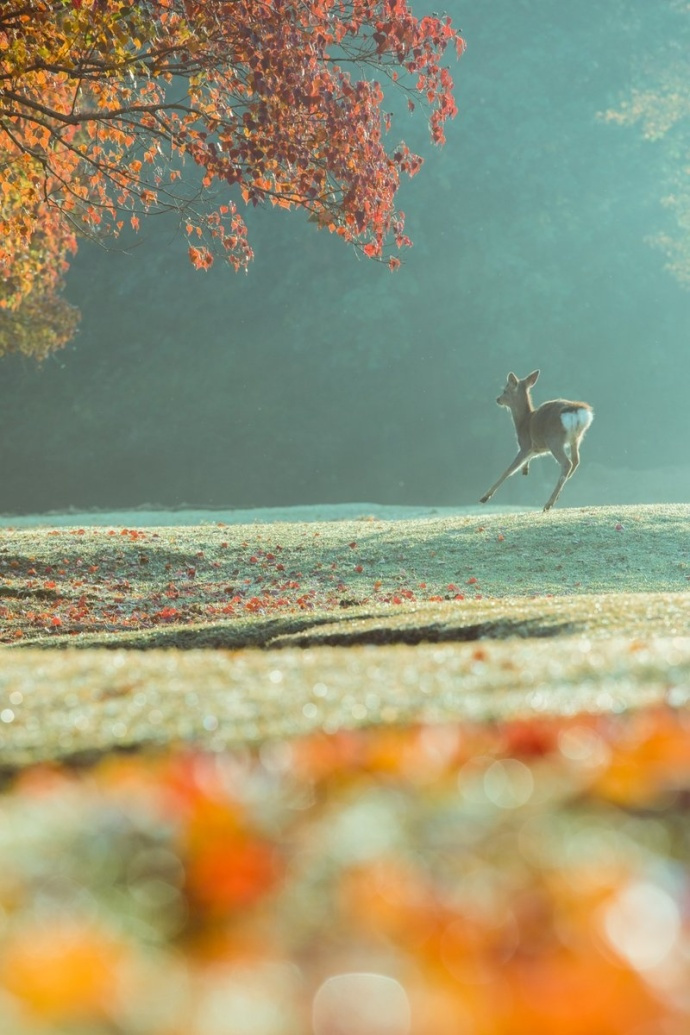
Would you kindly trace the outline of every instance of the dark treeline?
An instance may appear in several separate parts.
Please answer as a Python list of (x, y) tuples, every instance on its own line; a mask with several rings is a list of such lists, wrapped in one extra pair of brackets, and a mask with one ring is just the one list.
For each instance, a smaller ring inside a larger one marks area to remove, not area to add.
[[(543, 371), (534, 399), (563, 395), (592, 402), (598, 416), (583, 449), (583, 463), (611, 470), (685, 464), (690, 297), (664, 269), (664, 256), (646, 241), (671, 219), (661, 203), (668, 151), (598, 117), (628, 94), (641, 69), (651, 77), (669, 46), (690, 35), (690, 19), (670, 1), (626, 0), (565, 4), (560, 0), (454, 0), (448, 11), (468, 39), (468, 53), (454, 69), (460, 113), (441, 152), (427, 146), (420, 128), (399, 117), (399, 134), (428, 157), (421, 174), (401, 190), (401, 202), (414, 243), (399, 273), (365, 260), (294, 213), (256, 211), (249, 221), (256, 258), (248, 274), (194, 273), (170, 220), (150, 221), (128, 254), (84, 243), (68, 279), (68, 296), (83, 312), (75, 342), (40, 366), (19, 357), (3, 358), (0, 385), (2, 510), (9, 513), (62, 508), (156, 505), (250, 506), (355, 500), (448, 504), (473, 503), (509, 460), (513, 444), (509, 420), (492, 403), (511, 368), (521, 376), (537, 366)], [(512, 480), (496, 502), (540, 501), (543, 493)], [(579, 472), (580, 490), (569, 486), (567, 502), (585, 501), (587, 479)]]

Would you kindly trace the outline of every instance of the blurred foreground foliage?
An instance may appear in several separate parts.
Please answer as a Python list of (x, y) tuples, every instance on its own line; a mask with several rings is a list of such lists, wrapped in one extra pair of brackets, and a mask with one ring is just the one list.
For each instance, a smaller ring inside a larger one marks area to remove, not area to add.
[(199, 754), (184, 749), (160, 757), (112, 757), (89, 771), (31, 768), (4, 793), (0, 831), (0, 1022), (12, 1035), (184, 1035), (295, 1035), (309, 1031), (313, 997), (329, 976), (363, 970), (395, 979), (410, 1004), (413, 1035), (576, 1035), (673, 1035), (688, 1031), (690, 1009), (689, 841), (687, 815), (690, 787), (690, 715), (670, 707), (620, 716), (536, 720), (494, 726), (431, 726), (379, 729), (265, 744), (261, 749)]

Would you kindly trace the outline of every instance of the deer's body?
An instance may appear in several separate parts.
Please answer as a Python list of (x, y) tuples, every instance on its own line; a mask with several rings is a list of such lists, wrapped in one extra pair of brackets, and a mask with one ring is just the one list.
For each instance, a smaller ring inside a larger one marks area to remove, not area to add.
[(538, 369), (521, 381), (511, 372), (503, 392), (495, 401), (510, 410), (515, 426), (519, 449), (518, 455), (488, 492), (481, 498), (480, 502), (487, 502), (506, 479), (522, 468), (524, 474), (528, 473), (530, 459), (550, 452), (561, 466), (561, 474), (553, 493), (543, 509), (548, 510), (555, 504), (566, 481), (573, 474), (579, 463), (579, 445), (583, 436), (593, 419), (593, 409), (586, 403), (560, 399), (549, 401), (535, 409), (532, 402), (530, 392), (539, 375)]

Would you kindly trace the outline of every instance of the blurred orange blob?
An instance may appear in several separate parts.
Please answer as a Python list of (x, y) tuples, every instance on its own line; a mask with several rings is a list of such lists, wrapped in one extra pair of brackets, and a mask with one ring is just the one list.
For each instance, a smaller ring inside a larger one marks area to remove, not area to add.
[(634, 971), (594, 952), (588, 955), (556, 952), (547, 957), (541, 956), (535, 961), (521, 960), (519, 966), (509, 968), (508, 979), (512, 989), (512, 1004), (510, 1009), (496, 1025), (494, 1032), (503, 1035), (582, 1035), (628, 1035), (632, 1032), (660, 1030), (653, 1026), (669, 1020), (669, 1013)]
[(182, 825), (177, 849), (186, 873), (186, 891), (194, 907), (216, 916), (253, 905), (278, 882), (282, 874), (282, 866), (277, 846), (257, 827), (242, 803), (233, 798), (227, 789), (209, 779), (208, 788), (198, 786), (196, 800), (189, 798), (190, 811)]
[(253, 905), (277, 883), (281, 874), (281, 868), (275, 848), (269, 843), (243, 836), (238, 837), (231, 834), (224, 837), (216, 835), (211, 836), (205, 845), (199, 847), (184, 861), (187, 875), (186, 889), (191, 901), (199, 908), (216, 915)]
[(124, 972), (131, 955), (130, 946), (109, 933), (90, 924), (80, 925), (62, 921), (27, 925), (4, 939), (0, 971), (0, 985), (42, 1018), (56, 1022), (80, 1018), (104, 1018), (112, 1014), (122, 987)]
[(389, 857), (353, 867), (344, 873), (339, 884), (336, 902), (349, 924), (377, 939), (382, 938), (391, 940), (415, 951), (436, 932), (439, 924), (437, 907), (432, 888), (425, 873), (408, 862)]
[(671, 1011), (657, 999), (636, 973), (596, 954), (589, 956), (556, 951), (553, 955), (514, 959), (505, 964), (477, 968), (478, 959), (470, 954), (465, 972), (441, 974), (433, 970), (424, 972), (421, 980), (409, 988), (416, 1035), (573, 1035), (629, 1035), (633, 1032), (661, 1031), (660, 1025), (671, 1022)]
[(627, 805), (651, 803), (661, 795), (686, 786), (690, 780), (690, 729), (672, 713), (653, 711), (636, 717), (626, 735), (615, 743), (609, 765), (601, 772), (593, 787), (593, 792), (618, 804)]

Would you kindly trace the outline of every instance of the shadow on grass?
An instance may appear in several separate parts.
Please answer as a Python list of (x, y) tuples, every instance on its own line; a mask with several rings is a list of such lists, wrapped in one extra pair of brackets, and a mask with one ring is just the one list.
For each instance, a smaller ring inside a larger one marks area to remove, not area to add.
[(13, 645), (11, 649), (38, 648), (53, 650), (66, 648), (89, 649), (97, 648), (142, 650), (159, 649), (193, 650), (200, 649), (238, 650), (248, 648), (276, 649), (290, 647), (378, 645), (454, 642), (471, 642), (483, 639), (504, 639), (509, 637), (540, 638), (578, 633), (581, 627), (580, 623), (546, 616), (512, 619), (504, 616), (478, 621), (463, 620), (460, 615), (451, 620), (447, 616), (427, 617), (414, 612), (404, 611), (396, 614), (351, 613), (340, 617), (328, 614), (218, 622), (193, 625), (173, 625), (144, 630), (83, 634), (77, 637), (27, 638)]

